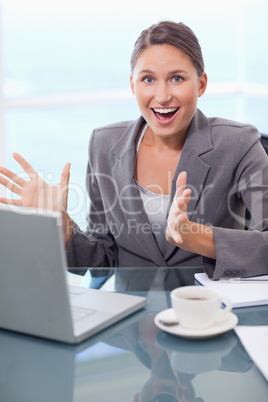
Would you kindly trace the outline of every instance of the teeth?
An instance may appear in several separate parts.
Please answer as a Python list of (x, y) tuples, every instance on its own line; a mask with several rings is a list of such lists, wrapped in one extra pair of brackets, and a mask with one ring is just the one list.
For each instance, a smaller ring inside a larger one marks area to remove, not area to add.
[(168, 108), (164, 109), (155, 109), (153, 110), (157, 113), (162, 113), (164, 114), (176, 111), (178, 108)]

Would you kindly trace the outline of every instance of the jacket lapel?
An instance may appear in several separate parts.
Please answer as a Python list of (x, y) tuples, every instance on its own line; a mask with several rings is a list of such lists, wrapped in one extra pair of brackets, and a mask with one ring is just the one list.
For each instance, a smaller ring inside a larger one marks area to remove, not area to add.
[[(188, 218), (195, 220), (195, 212), (199, 201), (205, 186), (206, 179), (210, 169), (210, 166), (202, 159), (202, 155), (212, 150), (213, 146), (211, 141), (209, 121), (198, 109), (191, 123), (176, 171), (173, 180), (169, 208), (168, 213), (176, 191), (176, 181), (180, 172), (185, 171), (187, 172), (187, 187), (190, 187), (192, 191), (190, 201), (188, 207)], [(166, 260), (170, 257), (177, 247), (169, 244), (167, 248), (164, 256)]]
[(135, 239), (143, 251), (146, 257), (147, 258), (155, 262), (156, 265), (161, 266), (165, 266), (167, 265), (159, 249), (152, 232), (146, 231), (146, 234), (142, 233), (141, 228), (136, 226), (136, 222), (139, 224), (146, 224), (146, 228), (150, 227), (149, 221), (146, 213), (144, 210), (142, 201), (134, 179), (136, 152), (136, 146), (139, 134), (145, 122), (142, 117), (127, 129), (120, 140), (112, 147), (111, 152), (117, 156), (117, 161), (113, 167), (111, 173), (117, 184), (122, 209), (129, 232)]

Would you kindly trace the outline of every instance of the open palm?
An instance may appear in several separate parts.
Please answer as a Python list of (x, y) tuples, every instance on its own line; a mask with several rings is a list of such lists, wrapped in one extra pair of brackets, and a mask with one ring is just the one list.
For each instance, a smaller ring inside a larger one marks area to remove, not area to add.
[(19, 206), (39, 208), (41, 209), (50, 210), (67, 211), (68, 187), (70, 172), (70, 163), (66, 164), (62, 172), (60, 181), (57, 186), (52, 186), (47, 184), (35, 171), (32, 167), (23, 157), (16, 153), (12, 155), (26, 173), (29, 179), (27, 181), (18, 175), (3, 167), (0, 167), (0, 183), (12, 192), (21, 198), (17, 199), (0, 197), (0, 202)]
[(183, 233), (188, 231), (188, 223), (187, 208), (190, 200), (191, 190), (192, 189), (186, 188), (187, 182), (187, 176), (186, 172), (181, 172), (178, 177), (176, 184), (176, 192), (171, 206), (167, 224), (166, 237), (167, 241), (175, 245), (179, 245), (183, 243)]

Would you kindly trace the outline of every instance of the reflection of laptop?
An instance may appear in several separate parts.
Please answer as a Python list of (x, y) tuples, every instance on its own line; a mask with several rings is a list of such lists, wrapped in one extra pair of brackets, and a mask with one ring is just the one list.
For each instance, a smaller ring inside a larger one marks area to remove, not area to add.
[(68, 343), (77, 343), (85, 339), (143, 307), (146, 301), (143, 297), (75, 287), (68, 289), (66, 275), (66, 264), (60, 214), (56, 212), (46, 213), (32, 210), (0, 205), (0, 324), (1, 328)]
[[(122, 349), (118, 349), (119, 356), (116, 358), (117, 349), (109, 344), (123, 328), (129, 328), (146, 315), (146, 311), (143, 309), (135, 314), (131, 315), (124, 320), (104, 330), (100, 333), (83, 342), (76, 345), (70, 345), (38, 338), (29, 337), (7, 331), (0, 330), (0, 356), (1, 360), (0, 367), (0, 400), (7, 402), (21, 401), (30, 402), (34, 401), (43, 402), (74, 402), (84, 390), (85, 384), (91, 384), (90, 395), (96, 394), (98, 387), (92, 389), (92, 384), (103, 384), (103, 364), (96, 364), (96, 358), (100, 361), (112, 355), (115, 362), (119, 361)], [(105, 364), (105, 374), (108, 379), (115, 367), (110, 364)], [(90, 369), (85, 373), (85, 360), (94, 365), (94, 370)], [(98, 382), (99, 377), (102, 381)], [(109, 391), (107, 388), (107, 396)]]

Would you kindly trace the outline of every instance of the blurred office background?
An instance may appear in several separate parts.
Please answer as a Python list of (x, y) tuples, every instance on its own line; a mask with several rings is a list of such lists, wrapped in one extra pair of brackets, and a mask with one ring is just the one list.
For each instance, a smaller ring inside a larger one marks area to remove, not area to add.
[(129, 86), (129, 60), (135, 40), (143, 29), (161, 20), (170, 19), (184, 22), (192, 28), (198, 37), (203, 51), (209, 82), (207, 92), (199, 101), (199, 108), (208, 116), (218, 116), (254, 124), (262, 133), (268, 133), (268, 23), (268, 0), (227, 0), (223, 2), (170, 0), (166, 2), (155, 0), (136, 0), (130, 3), (121, 0), (94, 2), (90, 0), (0, 0), (0, 162), (16, 172), (21, 172), (21, 168), (13, 161), (12, 153), (16, 151), (22, 154), (49, 183), (58, 183), (63, 165), (68, 161), (72, 163), (70, 185), (69, 209), (72, 217), (84, 229), (87, 204), (85, 182), (88, 142), (92, 130), (96, 127), (117, 121), (135, 119), (140, 115)]

